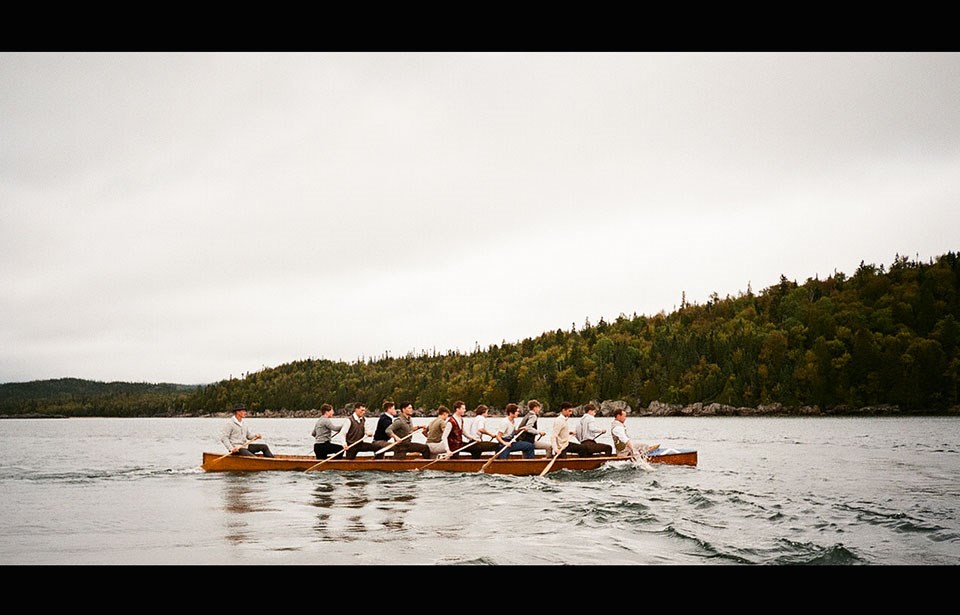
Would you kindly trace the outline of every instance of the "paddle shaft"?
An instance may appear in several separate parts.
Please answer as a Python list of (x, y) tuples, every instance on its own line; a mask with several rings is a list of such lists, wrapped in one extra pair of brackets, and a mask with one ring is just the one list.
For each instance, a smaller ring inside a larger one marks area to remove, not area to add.
[[(495, 460), (506, 450), (512, 445), (513, 441), (510, 441), (494, 455), (491, 459), (484, 463), (478, 471), (478, 472), (484, 472), (490, 465)], [(540, 436), (539, 434), (535, 440), (539, 440)]]
[(352, 444), (344, 448), (340, 451), (329, 457), (312, 466), (303, 472), (308, 472), (333, 459), (344, 453), (351, 448), (356, 445), (363, 441), (363, 437)]
[[(219, 457), (210, 463), (214, 463), (218, 462), (226, 457), (231, 455), (234, 451), (231, 451), (226, 454)], [(247, 441), (237, 449), (244, 448), (255, 441), (255, 440), (259, 438), (254, 438)]]
[(505, 451), (511, 446), (512, 442), (508, 442), (507, 444), (494, 454), (494, 455), (491, 459), (484, 463), (478, 471), (479, 472), (484, 472), (487, 467), (489, 467), (492, 462), (497, 459), (497, 457)]
[(416, 433), (417, 429), (415, 429), (409, 434), (399, 439), (388, 445), (377, 450), (374, 455), (381, 454), (392, 448), (403, 441), (411, 437)]
[[(456, 454), (462, 451), (476, 443), (476, 440), (450, 453), (447, 458), (452, 458)], [(439, 456), (437, 459), (433, 460), (429, 463), (417, 469), (418, 470), (422, 470), (437, 462), (443, 460)]]
[(557, 452), (547, 466), (543, 470), (539, 475), (541, 477), (543, 476), (550, 470), (561, 453), (565, 450), (566, 446), (557, 451)]

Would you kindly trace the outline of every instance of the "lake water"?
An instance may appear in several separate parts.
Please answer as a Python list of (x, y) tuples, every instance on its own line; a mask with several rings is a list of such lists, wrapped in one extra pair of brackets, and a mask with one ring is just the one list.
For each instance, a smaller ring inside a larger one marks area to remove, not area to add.
[[(619, 462), (591, 472), (556, 472), (542, 478), (479, 474), (298, 472), (206, 473), (199, 469), (202, 451), (221, 451), (216, 438), (225, 419), (197, 418), (117, 419), (0, 419), (0, 520), (0, 563), (8, 565), (167, 564), (448, 564), (709, 565), (750, 564), (955, 565), (960, 563), (960, 419), (947, 417), (873, 418), (812, 418), (674, 417), (627, 419), (628, 432), (637, 440), (698, 449), (698, 467), (651, 465), (652, 471)], [(311, 454), (313, 419), (253, 419), (246, 420), (278, 454)], [(541, 419), (541, 429), (548, 428), (552, 419)]]

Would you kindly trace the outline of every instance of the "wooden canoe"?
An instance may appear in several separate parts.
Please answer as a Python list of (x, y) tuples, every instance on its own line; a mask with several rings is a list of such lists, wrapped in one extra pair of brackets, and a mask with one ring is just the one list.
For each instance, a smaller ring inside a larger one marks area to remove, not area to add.
[[(392, 458), (376, 459), (368, 455), (361, 455), (352, 460), (335, 458), (312, 470), (317, 472), (330, 470), (349, 471), (413, 471), (430, 464), (429, 470), (453, 472), (478, 472), (485, 463), (490, 460), (489, 456), (474, 459), (470, 456), (436, 461), (409, 454), (403, 459), (396, 460)], [(224, 457), (222, 453), (203, 452), (202, 469), (208, 472), (281, 471), (306, 471), (321, 461), (310, 455), (277, 455), (273, 457), (228, 455)], [(552, 459), (543, 455), (529, 460), (515, 455), (508, 459), (493, 461), (484, 471), (491, 474), (539, 475)], [(612, 456), (579, 457), (572, 455), (564, 458), (558, 458), (549, 471), (553, 472), (563, 470), (594, 470), (609, 462), (624, 462), (629, 460)], [(667, 449), (659, 448), (648, 453), (647, 460), (651, 463), (697, 466), (697, 451), (692, 449)]]

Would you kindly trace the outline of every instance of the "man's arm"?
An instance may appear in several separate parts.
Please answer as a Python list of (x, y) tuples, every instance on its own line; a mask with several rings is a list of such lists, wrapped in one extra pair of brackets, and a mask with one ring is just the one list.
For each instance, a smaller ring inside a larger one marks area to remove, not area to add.
[(441, 442), (443, 445), (445, 454), (449, 454), (451, 451), (449, 447), (448, 438), (452, 430), (452, 426), (448, 420), (445, 424), (443, 432), (441, 438)]
[(392, 438), (398, 442), (402, 439), (394, 433), (394, 428), (400, 421), (394, 421), (386, 428), (385, 432), (388, 436), (388, 437)]
[(589, 436), (593, 439), (595, 439), (606, 432), (606, 430), (600, 429), (597, 427), (598, 421), (594, 418), (592, 418), (589, 424)]
[(551, 436), (551, 446), (554, 451), (559, 451), (561, 447), (560, 446), (559, 438), (562, 432), (566, 429), (566, 421), (563, 421), (556, 419), (553, 425)]
[(230, 436), (232, 429), (232, 425), (228, 424), (222, 429), (220, 440), (227, 450), (232, 452), (233, 447), (230, 442)]

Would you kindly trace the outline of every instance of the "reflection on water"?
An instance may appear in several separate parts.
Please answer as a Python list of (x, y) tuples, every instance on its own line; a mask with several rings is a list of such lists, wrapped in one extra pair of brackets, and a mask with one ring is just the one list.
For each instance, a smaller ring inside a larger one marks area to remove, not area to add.
[(250, 501), (250, 489), (235, 476), (227, 476), (223, 483), (224, 510), (230, 514), (224, 517), (226, 528), (225, 539), (232, 544), (240, 544), (248, 541), (248, 526), (244, 518), (236, 514), (252, 512), (253, 506)]
[(367, 495), (367, 483), (355, 480), (349, 480), (344, 483), (347, 495), (344, 498), (343, 506), (349, 508), (364, 508), (370, 501)]
[[(321, 541), (351, 541), (359, 539), (381, 541), (389, 539), (381, 533), (384, 529), (396, 531), (405, 529), (405, 516), (415, 505), (416, 495), (410, 480), (381, 480), (377, 477), (371, 480), (367, 477), (360, 477), (331, 472), (326, 474), (313, 488), (311, 505), (319, 510), (315, 514), (314, 529)], [(372, 533), (372, 537), (365, 534)]]
[(253, 542), (248, 526), (248, 520), (244, 515), (252, 513), (272, 512), (279, 509), (267, 505), (269, 500), (264, 490), (251, 483), (248, 476), (231, 474), (226, 474), (222, 482), (223, 506), (225, 512), (230, 513), (224, 517), (225, 527), (225, 539), (232, 544), (239, 544)]
[(332, 494), (336, 488), (332, 485), (327, 483), (319, 483), (314, 490), (314, 500), (311, 505), (322, 508), (332, 508), (335, 500)]

